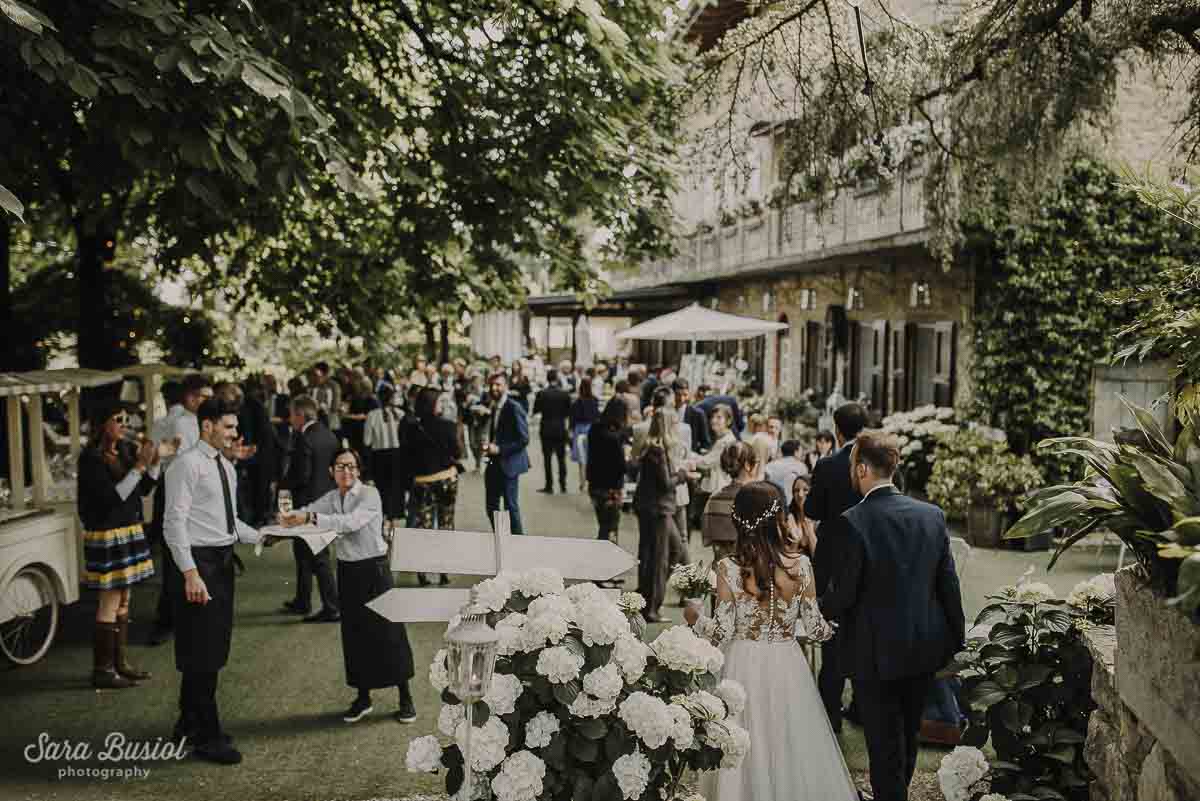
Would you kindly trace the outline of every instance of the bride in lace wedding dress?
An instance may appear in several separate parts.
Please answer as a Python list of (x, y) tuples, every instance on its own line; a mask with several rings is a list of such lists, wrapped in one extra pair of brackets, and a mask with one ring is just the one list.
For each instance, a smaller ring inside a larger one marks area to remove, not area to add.
[(742, 683), (748, 700), (738, 722), (751, 733), (751, 749), (739, 769), (715, 771), (704, 775), (701, 791), (708, 801), (856, 801), (860, 799), (830, 725), (809, 666), (795, 637), (824, 641), (833, 633), (817, 607), (810, 559), (790, 541), (788, 524), (778, 488), (764, 481), (744, 486), (735, 498), (733, 519), (739, 535), (736, 554), (717, 563), (717, 606), (715, 618), (699, 616), (690, 608), (687, 615), (697, 634), (707, 637), (726, 653), (723, 677)]

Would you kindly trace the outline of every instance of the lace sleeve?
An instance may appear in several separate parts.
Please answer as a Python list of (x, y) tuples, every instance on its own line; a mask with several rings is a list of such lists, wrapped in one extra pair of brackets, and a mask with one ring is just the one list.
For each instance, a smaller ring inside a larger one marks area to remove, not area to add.
[(695, 633), (710, 640), (715, 646), (721, 646), (733, 638), (736, 631), (736, 606), (733, 588), (726, 569), (731, 564), (729, 560), (722, 560), (717, 571), (717, 584), (716, 589), (717, 605), (714, 617), (701, 615), (693, 628)]
[(818, 605), (815, 592), (815, 583), (810, 562), (807, 557), (802, 557), (799, 566), (800, 578), (804, 588), (801, 593), (796, 626), (796, 635), (798, 639), (819, 642), (828, 641), (835, 633), (833, 625), (823, 617)]

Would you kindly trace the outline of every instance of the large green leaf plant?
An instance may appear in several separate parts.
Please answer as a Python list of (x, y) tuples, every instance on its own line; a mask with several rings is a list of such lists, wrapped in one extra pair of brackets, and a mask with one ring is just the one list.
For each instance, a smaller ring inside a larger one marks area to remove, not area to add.
[(1195, 618), (1200, 612), (1200, 438), (1193, 423), (1186, 425), (1172, 445), (1149, 411), (1123, 400), (1137, 422), (1137, 427), (1119, 434), (1114, 444), (1083, 437), (1054, 438), (1039, 443), (1039, 449), (1080, 457), (1088, 467), (1086, 478), (1074, 483), (1048, 487), (1029, 496), (1027, 513), (1005, 535), (1011, 539), (1029, 537), (1061, 526), (1070, 532), (1061, 542), (1050, 563), (1051, 568), (1064, 551), (1094, 531), (1110, 531), (1116, 535), (1134, 555), (1156, 590), (1174, 595), (1170, 602)]

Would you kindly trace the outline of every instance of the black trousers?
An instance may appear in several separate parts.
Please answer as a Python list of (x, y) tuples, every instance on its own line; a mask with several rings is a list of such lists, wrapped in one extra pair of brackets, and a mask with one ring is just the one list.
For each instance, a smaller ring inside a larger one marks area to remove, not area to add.
[(292, 547), (296, 565), (296, 591), (295, 604), (304, 609), (311, 609), (312, 581), (315, 574), (322, 607), (325, 611), (335, 613), (339, 611), (338, 597), (331, 560), (331, 548), (327, 546), (318, 555), (313, 555), (306, 543), (298, 538), (292, 538)]
[(566, 452), (567, 440), (542, 439), (541, 443), (544, 461), (545, 479), (545, 488), (553, 488), (552, 471), (552, 457), (556, 457), (558, 461), (559, 488), (565, 493), (567, 476)]
[(918, 750), (918, 735), (924, 705), (933, 682), (932, 674), (887, 681), (873, 681), (853, 680), (856, 702), (863, 724), (868, 749), (871, 785), (876, 801), (908, 801), (908, 791), (916, 766)]
[(836, 731), (841, 730), (843, 717), (842, 699), (846, 680), (844, 669), (839, 660), (840, 643), (835, 632), (834, 637), (821, 644), (821, 664), (818, 676), (818, 688), (832, 728)]
[(610, 503), (608, 490), (592, 490), (590, 494), (598, 525), (598, 540), (616, 540), (620, 522), (622, 508), (620, 502)]
[(179, 705), (180, 715), (175, 728), (176, 737), (187, 737), (192, 745), (207, 745), (217, 742), (223, 735), (216, 698), (216, 692), (219, 672), (214, 671), (186, 671), (182, 672)]

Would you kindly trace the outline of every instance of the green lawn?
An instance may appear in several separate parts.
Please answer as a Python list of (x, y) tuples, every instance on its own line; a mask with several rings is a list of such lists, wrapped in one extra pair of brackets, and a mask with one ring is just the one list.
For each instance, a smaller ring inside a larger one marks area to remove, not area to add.
[[(91, 742), (97, 751), (111, 731), (134, 740), (167, 736), (175, 719), (178, 684), (171, 646), (134, 648), (134, 660), (155, 675), (139, 689), (100, 692), (90, 688), (90, 625), (95, 603), (87, 597), (66, 610), (64, 631), (46, 659), (34, 666), (0, 672), (0, 701), (4, 724), (0, 731), (0, 798), (9, 799), (280, 799), (369, 799), (438, 791), (438, 778), (406, 774), (403, 762), (408, 739), (435, 730), (437, 702), (424, 670), (440, 643), (445, 626), (424, 624), (409, 627), (419, 671), (412, 687), (421, 718), (407, 727), (390, 718), (397, 701), (391, 693), (376, 693), (376, 714), (351, 727), (339, 719), (354, 694), (345, 686), (337, 625), (308, 625), (274, 611), (291, 593), (293, 570), (290, 550), (276, 547), (257, 560), (249, 547), (241, 549), (249, 570), (238, 584), (238, 610), (231, 663), (222, 673), (219, 694), (224, 723), (246, 757), (242, 765), (230, 768), (189, 761), (143, 764), (150, 776), (138, 780), (58, 779), (58, 771), (66, 762), (28, 764), (23, 751), (43, 732), (56, 739)], [(1052, 574), (1045, 575), (1046, 553), (976, 550), (963, 579), (969, 616), (982, 607), (986, 593), (1017, 578), (1031, 565), (1062, 594), (1100, 569), (1113, 569), (1117, 554), (1111, 548), (1100, 557), (1091, 549), (1068, 554)], [(591, 537), (595, 530), (589, 503), (581, 494), (547, 497), (535, 492), (542, 478), (537, 467), (522, 483), (527, 528), (532, 534)], [(481, 479), (470, 474), (460, 488), (459, 527), (484, 531)], [(860, 730), (848, 726), (842, 740), (850, 767), (858, 773), (867, 766)], [(150, 620), (157, 582), (138, 588), (132, 608), (138, 629)], [(635, 551), (637, 526), (628, 515), (622, 522), (620, 545)], [(922, 754), (921, 769), (934, 770), (942, 752), (931, 749)], [(413, 576), (399, 576), (401, 584), (415, 585)], [(697, 535), (692, 555), (701, 556)], [(679, 608), (667, 610), (681, 621)]]

